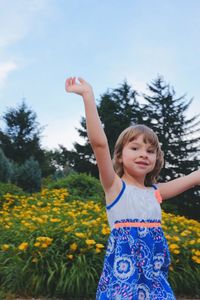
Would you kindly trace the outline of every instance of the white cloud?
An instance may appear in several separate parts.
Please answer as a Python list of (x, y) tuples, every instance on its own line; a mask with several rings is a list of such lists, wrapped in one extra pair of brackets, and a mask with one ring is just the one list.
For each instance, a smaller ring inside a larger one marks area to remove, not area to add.
[(11, 73), (13, 71), (17, 69), (17, 64), (15, 62), (9, 61), (11, 62), (7, 62), (0, 64), (0, 87), (1, 89), (4, 85), (7, 78), (10, 72)]

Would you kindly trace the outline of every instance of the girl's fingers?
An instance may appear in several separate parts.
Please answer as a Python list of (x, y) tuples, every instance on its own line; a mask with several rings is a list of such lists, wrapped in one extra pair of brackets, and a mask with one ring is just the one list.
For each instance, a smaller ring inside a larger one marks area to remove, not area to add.
[(79, 77), (78, 76), (78, 80), (81, 82), (79, 83), (83, 83), (82, 84), (86, 82), (83, 78)]

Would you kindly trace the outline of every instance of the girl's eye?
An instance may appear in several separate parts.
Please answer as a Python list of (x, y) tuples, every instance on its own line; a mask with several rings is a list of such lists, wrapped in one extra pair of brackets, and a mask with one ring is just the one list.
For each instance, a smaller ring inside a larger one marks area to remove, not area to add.
[(148, 153), (155, 153), (155, 150), (154, 149), (150, 149), (149, 148)]
[(135, 147), (130, 148), (133, 150), (137, 150), (139, 148)]

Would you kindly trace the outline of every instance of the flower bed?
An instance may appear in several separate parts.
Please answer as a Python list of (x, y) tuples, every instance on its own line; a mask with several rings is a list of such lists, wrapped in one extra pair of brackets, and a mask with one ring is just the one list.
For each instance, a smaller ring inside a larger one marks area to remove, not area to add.
[[(29, 196), (25, 196), (6, 194), (0, 212), (0, 282), (1, 290), (16, 294), (35, 296), (55, 296), (66, 299), (69, 295), (90, 297), (94, 297), (99, 276), (102, 268), (107, 240), (110, 232), (107, 221), (105, 207), (102, 203), (95, 201), (68, 200), (68, 193), (66, 189), (45, 189), (40, 193)], [(171, 253), (172, 262), (170, 276), (171, 283), (176, 293), (195, 295), (200, 295), (200, 223), (186, 218), (163, 212), (163, 226)]]

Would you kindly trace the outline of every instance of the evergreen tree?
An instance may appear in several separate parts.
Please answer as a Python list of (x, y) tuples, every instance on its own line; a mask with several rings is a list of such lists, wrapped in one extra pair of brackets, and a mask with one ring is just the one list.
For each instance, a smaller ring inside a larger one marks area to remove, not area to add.
[(33, 156), (32, 158), (31, 156), (29, 159), (24, 162), (24, 164), (20, 165), (17, 169), (16, 180), (17, 178), (17, 185), (23, 189), (24, 191), (29, 192), (31, 193), (40, 191), (41, 187), (41, 172), (38, 161), (34, 160)]
[[(174, 89), (164, 82), (163, 78), (159, 76), (148, 86), (150, 94), (144, 96), (147, 103), (144, 107), (144, 111), (146, 115), (144, 119), (144, 123), (154, 130), (158, 134), (165, 157), (165, 164), (160, 176), (160, 180), (163, 181), (170, 180), (182, 175), (188, 174), (198, 168), (200, 164), (199, 158), (200, 150), (200, 132), (199, 123), (200, 125), (199, 114), (191, 118), (186, 118), (186, 112), (193, 100), (187, 100), (185, 96), (177, 98)], [(198, 217), (196, 212), (199, 210), (200, 204), (200, 199), (198, 189), (192, 189), (174, 199), (171, 203), (175, 205), (169, 209), (176, 209), (175, 204), (178, 210), (178, 211), (188, 215)], [(170, 206), (169, 201), (166, 205)]]
[(4, 152), (6, 157), (19, 164), (21, 164), (31, 157), (34, 157), (40, 164), (44, 163), (44, 152), (41, 148), (40, 143), (40, 139), (41, 129), (36, 119), (37, 117), (35, 113), (30, 109), (27, 106), (24, 101), (16, 108), (9, 108), (2, 118), (5, 123), (5, 129), (0, 129), (0, 145)]
[(12, 174), (12, 165), (11, 163), (5, 155), (1, 148), (0, 149), (0, 181), (3, 182), (9, 182), (11, 178)]

